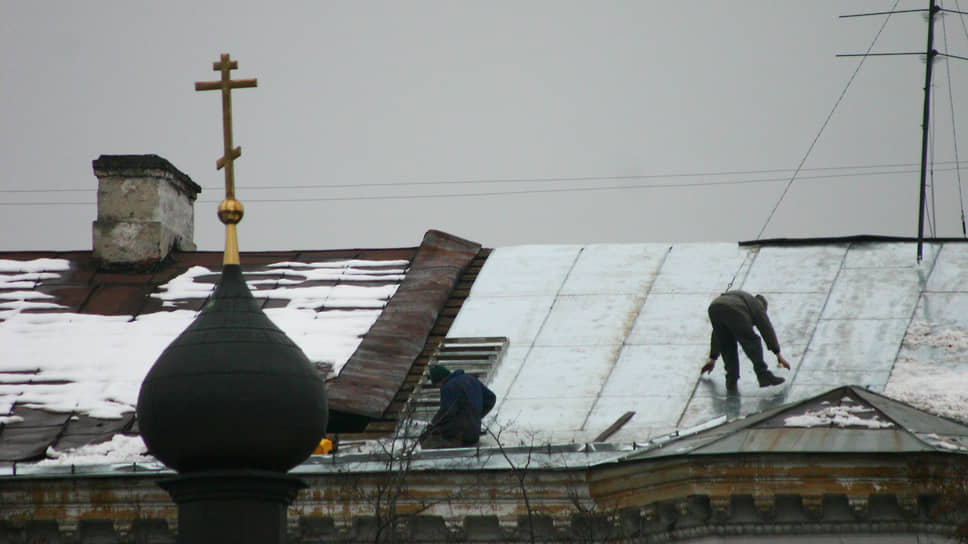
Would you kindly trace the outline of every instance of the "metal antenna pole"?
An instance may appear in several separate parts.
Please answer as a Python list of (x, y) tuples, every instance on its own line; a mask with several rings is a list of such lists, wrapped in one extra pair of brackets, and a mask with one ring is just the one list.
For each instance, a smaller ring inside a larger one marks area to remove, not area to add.
[(930, 105), (930, 95), (933, 59), (939, 53), (933, 48), (934, 30), (934, 16), (939, 9), (933, 0), (929, 0), (929, 7), (927, 12), (928, 20), (925, 79), (922, 128), (921, 164), (920, 171), (920, 188), (918, 230), (917, 263), (921, 263), (923, 255), (924, 226), (926, 187), (926, 170), (929, 135)]
[[(937, 5), (934, 0), (929, 0), (929, 5), (926, 10), (920, 9), (905, 10), (847, 15), (842, 17), (858, 17), (878, 15), (891, 15), (895, 13), (927, 12), (928, 21), (927, 44), (924, 53), (916, 52), (874, 53), (836, 55), (840, 57), (854, 57), (908, 55), (926, 55), (926, 60), (922, 129), (921, 163), (920, 170), (920, 192), (919, 205), (917, 259), (918, 264), (923, 258), (924, 229), (926, 190), (926, 179), (928, 156), (931, 88), (933, 61), (940, 53), (933, 47), (935, 15), (940, 12), (954, 13), (968, 16), (968, 12), (945, 9)], [(968, 61), (968, 57), (962, 57), (946, 53), (942, 56)]]

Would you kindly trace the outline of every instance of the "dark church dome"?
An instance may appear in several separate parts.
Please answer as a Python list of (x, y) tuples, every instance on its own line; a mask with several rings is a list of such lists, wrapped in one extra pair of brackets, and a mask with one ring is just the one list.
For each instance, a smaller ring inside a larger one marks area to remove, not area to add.
[(324, 381), (300, 348), (261, 311), (245, 283), (239, 265), (225, 265), (220, 282), (211, 299), (196, 320), (164, 350), (143, 381), (138, 399), (137, 412), (141, 434), (150, 452), (168, 466), (180, 472), (207, 470), (250, 469), (286, 472), (306, 459), (312, 452), (325, 432), (328, 415)]

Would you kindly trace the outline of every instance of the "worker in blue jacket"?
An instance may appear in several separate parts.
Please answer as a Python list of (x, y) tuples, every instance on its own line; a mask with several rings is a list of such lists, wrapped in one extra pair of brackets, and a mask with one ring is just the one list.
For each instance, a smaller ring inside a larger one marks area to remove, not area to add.
[(430, 383), (440, 387), (440, 406), (420, 440), (422, 448), (444, 448), (467, 447), (476, 445), (480, 439), (482, 418), (492, 409), (496, 401), (496, 395), (475, 377), (461, 370), (451, 371), (440, 365), (434, 365), (429, 370)]

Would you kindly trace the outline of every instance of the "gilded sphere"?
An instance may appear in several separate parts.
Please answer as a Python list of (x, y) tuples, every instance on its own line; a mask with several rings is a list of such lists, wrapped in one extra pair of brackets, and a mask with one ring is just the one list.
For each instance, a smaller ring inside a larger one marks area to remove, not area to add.
[(240, 222), (244, 214), (244, 208), (241, 202), (234, 199), (226, 199), (221, 202), (218, 208), (218, 216), (223, 224), (236, 224)]

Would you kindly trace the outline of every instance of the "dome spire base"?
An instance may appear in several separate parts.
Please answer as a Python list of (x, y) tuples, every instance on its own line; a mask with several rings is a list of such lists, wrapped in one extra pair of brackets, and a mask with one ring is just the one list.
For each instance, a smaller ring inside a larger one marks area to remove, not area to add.
[(235, 471), (208, 471), (177, 476), (159, 481), (158, 485), (167, 491), (178, 506), (178, 542), (232, 542), (240, 544), (284, 544), (286, 540), (286, 511), (300, 490), (306, 487), (306, 483), (297, 477), (266, 471), (239, 470)]

